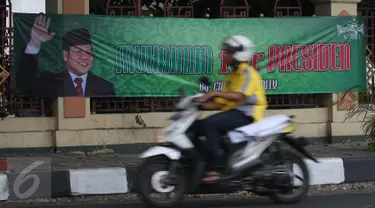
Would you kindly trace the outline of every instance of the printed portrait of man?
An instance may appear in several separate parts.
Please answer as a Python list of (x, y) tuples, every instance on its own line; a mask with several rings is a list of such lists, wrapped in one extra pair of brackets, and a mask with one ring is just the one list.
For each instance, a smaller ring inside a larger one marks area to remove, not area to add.
[(48, 43), (56, 34), (48, 31), (51, 19), (40, 14), (36, 19), (32, 28), (30, 40), (20, 55), (20, 61), (16, 73), (16, 86), (22, 95), (50, 97), (79, 96), (91, 97), (98, 96), (115, 96), (116, 92), (113, 83), (110, 82), (96, 75), (91, 72), (93, 63), (93, 49), (91, 40), (91, 36), (88, 30), (84, 28), (73, 29), (64, 34), (62, 38), (62, 55), (65, 67), (64, 71), (58, 72), (52, 72), (44, 68), (38, 77), (38, 66), (40, 49), (44, 43)]

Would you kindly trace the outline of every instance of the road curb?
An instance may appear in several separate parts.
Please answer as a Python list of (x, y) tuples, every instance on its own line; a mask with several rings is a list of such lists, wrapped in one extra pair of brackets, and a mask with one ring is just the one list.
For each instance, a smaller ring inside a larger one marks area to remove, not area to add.
[[(108, 168), (76, 169), (47, 172), (31, 172), (40, 178), (40, 186), (31, 194), (26, 198), (18, 197), (33, 185), (31, 181), (29, 186), (19, 191), (16, 195), (14, 187), (16, 173), (0, 173), (0, 201), (23, 199), (44, 198), (66, 197), (71, 196), (96, 195), (120, 194), (136, 192), (137, 188), (137, 177), (138, 175), (136, 167), (129, 167), (125, 168), (119, 167)], [(375, 171), (372, 167), (375, 162), (375, 156), (363, 156), (361, 157), (354, 157), (340, 158), (336, 157), (322, 158), (318, 159), (320, 163), (316, 163), (306, 160), (310, 173), (310, 185), (329, 185), (369, 181), (375, 181)], [(43, 183), (43, 180), (50, 180), (50, 182)]]
[(349, 183), (356, 182), (375, 181), (375, 170), (374, 166), (375, 162), (375, 155), (373, 156), (356, 156), (346, 157), (342, 158), (344, 163), (345, 180)]

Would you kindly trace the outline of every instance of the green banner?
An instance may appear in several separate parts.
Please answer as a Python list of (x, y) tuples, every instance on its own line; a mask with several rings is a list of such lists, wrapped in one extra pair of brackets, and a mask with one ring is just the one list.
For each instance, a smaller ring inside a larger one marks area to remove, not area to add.
[(14, 14), (14, 51), (13, 92), (19, 96), (79, 96), (98, 97), (102, 96), (137, 97), (147, 96), (154, 97), (177, 96), (179, 88), (183, 87), (190, 94), (206, 90), (198, 81), (203, 76), (209, 77), (212, 83), (209, 90), (220, 90), (223, 86), (222, 82), (231, 71), (220, 48), (221, 40), (230, 35), (245, 35), (255, 43), (256, 51), (249, 63), (259, 71), (263, 79), (262, 83), (268, 94), (299, 94), (344, 92), (353, 87), (358, 91), (363, 91), (366, 87), (365, 44), (365, 34), (364, 18), (359, 16), (282, 18), (202, 19), (80, 15), (60, 15), (40, 16), (32, 14)]

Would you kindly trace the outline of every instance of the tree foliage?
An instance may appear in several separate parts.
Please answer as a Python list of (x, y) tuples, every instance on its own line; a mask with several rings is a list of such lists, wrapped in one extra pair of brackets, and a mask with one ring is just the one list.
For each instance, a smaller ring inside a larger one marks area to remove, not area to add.
[[(351, 103), (347, 112), (347, 115), (344, 121), (346, 121), (349, 119), (354, 119), (358, 120), (359, 118), (362, 123), (361, 126), (365, 135), (369, 139), (368, 150), (371, 151), (375, 151), (375, 104), (372, 104), (375, 98), (375, 94), (371, 93), (354, 93), (351, 89), (346, 92), (338, 101), (345, 102), (345, 100), (349, 100)], [(336, 104), (338, 103), (334, 103), (334, 105)]]

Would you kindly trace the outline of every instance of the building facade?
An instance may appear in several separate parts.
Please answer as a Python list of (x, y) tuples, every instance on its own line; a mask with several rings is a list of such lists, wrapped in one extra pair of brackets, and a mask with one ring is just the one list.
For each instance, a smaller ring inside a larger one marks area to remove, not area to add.
[[(125, 149), (130, 150), (143, 144), (153, 142), (157, 130), (167, 124), (176, 99), (170, 98), (80, 98), (73, 97), (55, 98), (18, 98), (13, 96), (11, 92), (12, 82), (8, 77), (1, 90), (0, 113), (2, 118), (0, 128), (0, 149), (7, 151), (12, 151), (25, 148), (29, 151), (49, 150), (68, 151), (79, 149), (89, 149), (115, 146), (132, 147)], [(367, 17), (367, 45), (370, 50), (375, 50), (372, 21), (372, 13), (375, 9), (371, 4), (361, 4), (359, 0), (319, 0), (307, 1), (292, 0), (288, 1), (282, 0), (267, 1), (263, 4), (251, 5), (246, 1), (223, 0), (217, 1), (215, 5), (210, 1), (211, 9), (207, 11), (207, 5), (189, 1), (177, 4), (171, 0), (166, 0), (158, 11), (146, 10), (152, 3), (142, 4), (140, 0), (45, 0), (45, 12), (51, 14), (97, 14), (139, 16), (143, 15), (173, 17), (198, 18), (213, 18), (217, 17), (232, 18), (246, 18), (268, 16), (280, 17), (304, 15), (305, 10), (309, 17), (313, 15), (322, 16), (357, 15), (357, 11)], [(285, 95), (269, 96), (270, 108), (266, 114), (295, 114), (298, 127), (296, 134), (312, 138), (318, 141), (339, 142), (346, 139), (359, 139), (363, 138), (360, 119), (352, 119), (344, 122), (350, 100), (341, 101), (341, 94), (306, 94), (302, 95)], [(1, 59), (3, 65), (12, 76), (12, 18), (13, 6), (9, 0), (3, 0), (1, 16), (2, 25), (1, 44), (3, 51), (8, 51)], [(255, 12), (248, 8), (258, 8)], [(331, 105), (338, 100), (338, 105)], [(216, 112), (206, 112), (207, 115)], [(314, 8), (315, 12), (310, 9)]]

